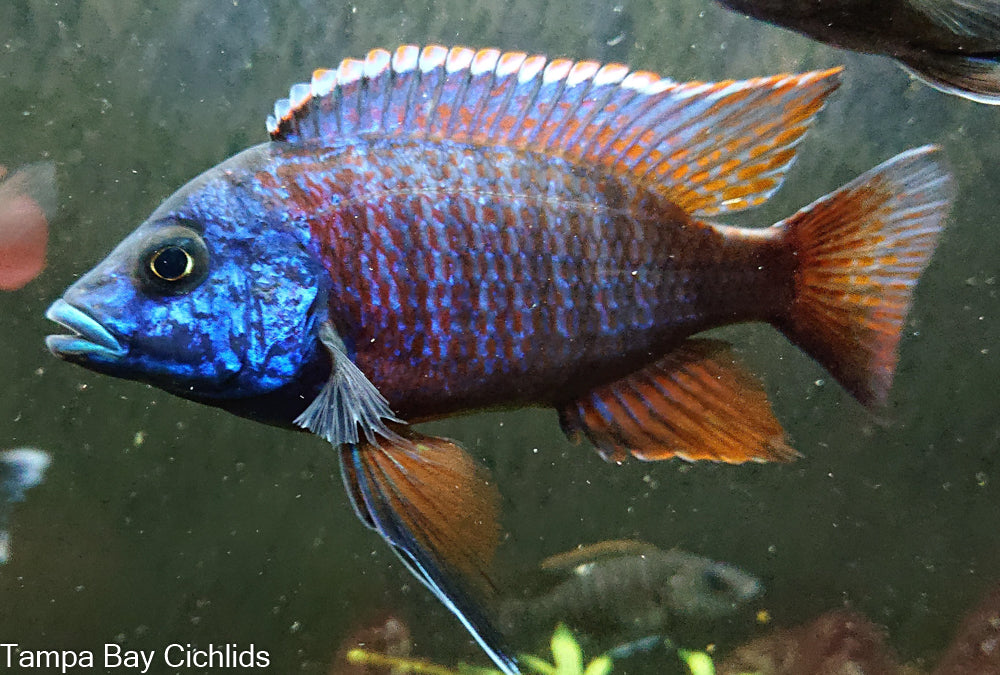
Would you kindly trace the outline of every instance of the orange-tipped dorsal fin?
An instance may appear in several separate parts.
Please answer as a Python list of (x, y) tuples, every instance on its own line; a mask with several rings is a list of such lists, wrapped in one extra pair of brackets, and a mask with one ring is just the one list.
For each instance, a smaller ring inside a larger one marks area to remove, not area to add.
[(602, 456), (610, 461), (623, 461), (630, 455), (649, 461), (677, 457), (689, 460), (710, 460), (731, 463), (751, 461), (789, 461), (797, 455), (785, 442), (783, 430), (775, 418), (760, 382), (746, 371), (736, 359), (729, 344), (717, 340), (689, 339), (660, 360), (625, 378), (599, 387), (559, 407), (560, 423), (570, 438), (583, 433), (595, 444)]
[(311, 82), (293, 85), (289, 98), (279, 100), (266, 126), (274, 141), (325, 144), (361, 136), (393, 136), (509, 147), (542, 153), (626, 174), (652, 187), (692, 215), (704, 216), (741, 210), (764, 202), (780, 185), (795, 155), (795, 148), (839, 81), (839, 69), (716, 83), (678, 83), (649, 72), (631, 71), (624, 65), (562, 59), (489, 49), (404, 45), (392, 52), (376, 48), (363, 59), (344, 59), (336, 69), (315, 71)]

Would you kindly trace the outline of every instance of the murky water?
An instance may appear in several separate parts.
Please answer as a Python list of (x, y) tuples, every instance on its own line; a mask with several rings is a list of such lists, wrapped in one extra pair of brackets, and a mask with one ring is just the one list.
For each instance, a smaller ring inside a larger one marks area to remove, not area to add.
[[(763, 578), (768, 591), (754, 607), (768, 610), (776, 624), (797, 624), (831, 607), (851, 606), (887, 627), (893, 645), (906, 659), (934, 662), (960, 614), (999, 578), (1000, 347), (997, 343), (1000, 282), (1000, 159), (999, 110), (944, 95), (918, 84), (887, 60), (836, 51), (726, 12), (707, 0), (517, 0), (350, 3), (177, 0), (158, 2), (11, 0), (0, 5), (0, 162), (13, 167), (48, 157), (57, 163), (62, 201), (45, 273), (22, 291), (0, 295), (4, 387), (0, 391), (0, 447), (32, 445), (53, 453), (48, 479), (16, 512), (12, 561), (0, 569), (0, 641), (32, 649), (102, 649), (105, 642), (156, 651), (172, 643), (257, 645), (271, 653), (271, 672), (325, 672), (342, 638), (388, 610), (415, 624), (416, 652), (445, 663), (483, 659), (463, 630), (351, 513), (330, 447), (312, 436), (263, 427), (140, 385), (99, 376), (53, 359), (44, 348), (44, 308), (183, 182), (236, 151), (265, 139), (264, 119), (274, 100), (317, 67), (400, 42), (466, 44), (619, 61), (681, 79), (719, 79), (846, 64), (846, 81), (807, 139), (786, 185), (770, 203), (740, 219), (767, 225), (901, 150), (930, 142), (942, 144), (961, 187), (949, 228), (921, 285), (905, 336), (891, 405), (880, 419), (864, 411), (817, 366), (770, 328), (753, 326), (726, 331), (767, 384), (779, 416), (804, 458), (789, 466), (689, 466), (679, 463), (606, 465), (587, 447), (566, 442), (551, 411), (496, 413), (437, 423), (433, 430), (461, 440), (491, 467), (506, 499), (500, 572), (512, 577), (553, 553), (600, 539), (634, 537), (731, 561)], [(719, 623), (701, 640), (716, 640), (722, 648), (762, 631), (751, 614)]]

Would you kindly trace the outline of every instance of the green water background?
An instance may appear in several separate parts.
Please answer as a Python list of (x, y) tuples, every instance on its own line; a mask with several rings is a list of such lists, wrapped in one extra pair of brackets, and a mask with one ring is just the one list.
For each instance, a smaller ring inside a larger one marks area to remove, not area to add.
[[(915, 82), (889, 60), (837, 51), (725, 11), (707, 0), (343, 2), (231, 0), (156, 2), (9, 0), (0, 5), (0, 162), (12, 167), (46, 158), (57, 162), (61, 201), (45, 273), (22, 291), (0, 295), (3, 381), (0, 391), (0, 447), (36, 446), (55, 456), (47, 481), (16, 512), (12, 561), (0, 569), (0, 640), (35, 649), (92, 649), (117, 640), (129, 649), (161, 649), (171, 643), (256, 645), (271, 652), (273, 672), (325, 673), (339, 642), (383, 611), (393, 612), (414, 625), (417, 653), (445, 662), (482, 659), (459, 626), (356, 519), (346, 501), (331, 448), (311, 436), (273, 429), (175, 398), (143, 385), (99, 376), (53, 359), (44, 348), (45, 308), (183, 182), (265, 136), (263, 122), (274, 100), (317, 67), (403, 42), (465, 44), (623, 62), (682, 80), (734, 78), (846, 64), (845, 82), (808, 137), (786, 185), (769, 204), (732, 222), (770, 224), (899, 151), (930, 142), (942, 144), (961, 187), (950, 225), (923, 279), (905, 332), (892, 403), (878, 419), (861, 408), (814, 363), (768, 327), (748, 326), (726, 331), (765, 383), (794, 445), (805, 457), (791, 465), (727, 467), (678, 463), (607, 465), (588, 448), (565, 441), (550, 410), (492, 413), (437, 423), (432, 429), (460, 440), (491, 467), (504, 495), (505, 540), (499, 554), (501, 572), (513, 576), (576, 544), (626, 536), (676, 546), (740, 565), (762, 577), (768, 592), (754, 607), (768, 610), (778, 625), (795, 625), (831, 608), (850, 606), (885, 626), (894, 647), (907, 659), (930, 664), (947, 643), (958, 617), (1000, 578), (998, 483), (1000, 347), (997, 343), (1000, 236), (1000, 110), (944, 95)], [(721, 649), (767, 629), (755, 626), (751, 614), (718, 625)]]

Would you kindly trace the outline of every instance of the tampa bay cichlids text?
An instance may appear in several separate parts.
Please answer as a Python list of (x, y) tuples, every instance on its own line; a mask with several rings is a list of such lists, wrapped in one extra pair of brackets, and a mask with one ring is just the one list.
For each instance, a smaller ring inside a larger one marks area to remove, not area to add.
[(34, 650), (23, 648), (18, 643), (0, 643), (0, 660), (6, 668), (44, 669), (47, 673), (57, 669), (62, 673), (82, 668), (124, 669), (147, 673), (159, 654), (163, 664), (170, 668), (209, 668), (213, 669), (230, 668), (266, 668), (270, 666), (270, 655), (266, 650), (260, 649), (253, 644), (241, 649), (238, 644), (209, 645), (206, 649), (189, 644), (171, 644), (160, 650), (130, 650), (117, 643), (105, 643), (97, 654), (90, 650)]

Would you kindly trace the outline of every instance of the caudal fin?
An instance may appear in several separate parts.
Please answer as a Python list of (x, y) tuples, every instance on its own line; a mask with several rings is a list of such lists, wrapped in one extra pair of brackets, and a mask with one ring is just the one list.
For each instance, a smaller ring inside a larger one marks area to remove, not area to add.
[(929, 146), (902, 153), (812, 204), (781, 223), (797, 258), (794, 299), (785, 317), (776, 322), (790, 339), (819, 361), (846, 388), (865, 405), (883, 404), (886, 400), (894, 373), (901, 332), (917, 281), (933, 253), (949, 209), (953, 192), (952, 177), (941, 163), (935, 147)]

